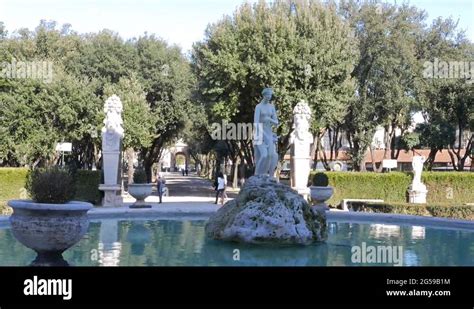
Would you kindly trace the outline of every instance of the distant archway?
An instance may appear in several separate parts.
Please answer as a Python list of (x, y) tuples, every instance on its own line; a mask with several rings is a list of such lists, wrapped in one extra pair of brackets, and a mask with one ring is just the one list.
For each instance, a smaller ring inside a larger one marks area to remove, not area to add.
[(177, 142), (173, 147), (169, 148), (170, 158), (170, 170), (173, 171), (178, 171), (183, 168), (189, 170), (190, 160), (190, 155), (188, 145), (182, 142)]

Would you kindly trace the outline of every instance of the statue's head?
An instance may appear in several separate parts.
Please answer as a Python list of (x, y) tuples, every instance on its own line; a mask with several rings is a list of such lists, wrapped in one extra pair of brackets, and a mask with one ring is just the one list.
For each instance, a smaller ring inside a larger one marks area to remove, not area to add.
[(310, 129), (311, 110), (308, 105), (305, 101), (300, 101), (295, 107), (293, 110), (293, 127), (298, 138), (302, 138), (307, 135)]
[(265, 88), (264, 90), (263, 88), (262, 95), (264, 99), (264, 101), (269, 102), (271, 99), (273, 95), (273, 89), (271, 88)]
[(106, 115), (104, 122), (104, 128), (101, 130), (110, 134), (113, 133), (117, 133), (123, 136), (123, 130), (122, 126), (123, 122), (121, 116), (123, 109), (122, 103), (119, 97), (114, 95), (107, 99), (104, 105), (104, 111)]

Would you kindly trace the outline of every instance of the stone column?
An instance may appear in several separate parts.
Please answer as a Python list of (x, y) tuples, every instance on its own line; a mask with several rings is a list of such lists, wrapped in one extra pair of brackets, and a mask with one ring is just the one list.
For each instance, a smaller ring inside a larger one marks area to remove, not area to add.
[(290, 136), (291, 150), (291, 183), (293, 188), (307, 199), (309, 198), (310, 191), (308, 187), (308, 182), (311, 166), (310, 146), (313, 141), (313, 135), (309, 132), (310, 126), (311, 112), (310, 108), (306, 102), (300, 101), (295, 107), (293, 111), (294, 129)]
[(119, 97), (114, 95), (107, 99), (104, 105), (104, 110), (106, 116), (102, 130), (102, 152), (104, 184), (99, 185), (99, 190), (104, 191), (103, 207), (118, 207), (123, 205), (121, 179), (121, 166), (122, 140), (124, 135), (124, 131), (122, 127), (123, 122), (121, 115), (123, 110), (122, 103)]

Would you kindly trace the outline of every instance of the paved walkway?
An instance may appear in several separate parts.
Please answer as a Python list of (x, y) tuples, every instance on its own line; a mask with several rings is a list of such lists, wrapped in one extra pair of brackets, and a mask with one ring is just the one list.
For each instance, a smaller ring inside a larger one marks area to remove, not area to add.
[[(215, 205), (215, 199), (216, 191), (214, 190), (212, 181), (200, 177), (194, 174), (184, 176), (180, 173), (165, 173), (166, 185), (169, 191), (169, 196), (163, 196), (162, 200), (163, 204), (158, 204), (159, 200), (156, 190), (156, 186), (154, 186), (152, 196), (148, 197), (145, 201), (155, 206), (166, 206), (167, 204), (171, 204), (176, 207), (187, 206), (194, 206), (199, 207), (205, 205)], [(124, 205), (126, 206), (132, 204), (135, 200), (129, 195), (124, 196)], [(237, 193), (233, 191), (229, 187), (227, 194), (229, 200), (236, 197)]]

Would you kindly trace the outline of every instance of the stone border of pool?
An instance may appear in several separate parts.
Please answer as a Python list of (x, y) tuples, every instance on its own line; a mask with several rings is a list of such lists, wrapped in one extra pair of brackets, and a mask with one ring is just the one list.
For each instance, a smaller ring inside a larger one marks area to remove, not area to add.
[(346, 211), (329, 211), (327, 214), (327, 219), (340, 222), (355, 223), (366, 223), (371, 224), (375, 223), (384, 224), (388, 224), (392, 223), (398, 225), (422, 226), (431, 228), (465, 230), (474, 231), (474, 221), (445, 218), (435, 217), (429, 217), (410, 215), (379, 213), (350, 212)]
[[(172, 220), (183, 219), (206, 219), (212, 214), (217, 211), (218, 207), (214, 204), (198, 202), (191, 203), (177, 203), (165, 204), (157, 206), (155, 204), (152, 208), (136, 209), (131, 209), (127, 207), (111, 208), (107, 208), (97, 207), (90, 210), (88, 214), (91, 221), (96, 221), (102, 219), (126, 219), (130, 218), (139, 219), (158, 219), (160, 218)], [(409, 215), (393, 214), (369, 213), (340, 211), (327, 211), (327, 220), (352, 223), (370, 223), (406, 225), (413, 225), (444, 229), (455, 229), (470, 230), (474, 231), (474, 221), (434, 217), (426, 217)], [(0, 228), (9, 228), (9, 216), (0, 216)]]

